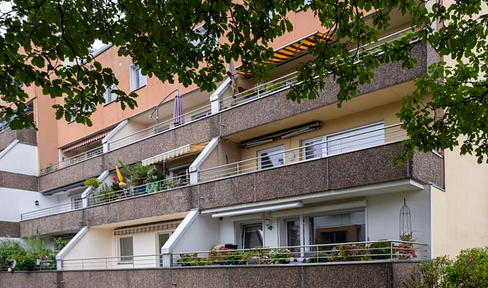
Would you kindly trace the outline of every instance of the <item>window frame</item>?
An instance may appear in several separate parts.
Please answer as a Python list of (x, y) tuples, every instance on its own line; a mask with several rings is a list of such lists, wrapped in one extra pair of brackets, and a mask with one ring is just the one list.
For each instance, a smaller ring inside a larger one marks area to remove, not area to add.
[[(143, 75), (142, 72), (142, 68), (134, 64), (129, 65), (130, 81), (130, 91), (133, 92), (146, 86), (147, 84), (147, 75)], [(135, 82), (137, 78), (137, 87), (135, 86)]]
[(102, 105), (105, 106), (116, 101), (118, 97), (118, 95), (117, 94), (112, 92), (112, 91), (117, 89), (117, 86), (114, 84), (110, 86), (104, 85), (105, 89), (106, 89), (103, 96), (105, 100), (105, 103)]
[[(285, 149), (284, 145), (278, 145), (280, 146), (276, 146), (258, 151), (258, 170), (269, 169), (273, 168), (280, 167), (286, 164), (285, 161), (286, 161), (285, 157), (286, 157), (285, 153)], [(277, 166), (267, 167), (263, 168), (262, 158), (262, 154), (265, 154), (263, 153), (268, 153), (268, 157), (270, 155), (275, 155), (282, 154), (283, 158), (283, 164)], [(276, 153), (271, 153), (271, 154), (268, 152), (274, 152), (272, 151), (276, 151)], [(277, 150), (279, 149), (280, 151)]]
[(261, 219), (260, 221), (256, 221), (245, 223), (241, 223), (240, 231), (241, 233), (241, 243), (242, 249), (252, 249), (256, 247), (254, 247), (246, 248), (246, 238), (247, 240), (246, 233), (246, 228), (254, 226), (255, 227), (261, 226), (260, 227), (261, 234), (260, 237), (263, 247), (265, 243), (265, 230), (264, 223)]
[[(330, 142), (335, 140), (330, 140), (330, 138), (360, 130), (382, 125), (380, 126), (383, 130), (383, 144), (387, 143), (384, 138), (385, 134), (384, 135), (385, 126), (384, 121), (380, 121), (360, 126), (353, 128), (340, 131), (325, 135), (304, 140), (301, 142), (302, 150), (302, 159), (305, 160), (318, 159), (330, 155), (338, 154), (347, 152), (379, 146), (375, 144), (368, 145), (364, 147), (351, 149), (347, 151), (330, 154), (328, 150), (331, 150), (329, 146)], [(305, 158), (306, 152), (306, 143), (309, 143), (321, 139), (322, 144), (315, 144), (318, 145), (322, 145), (322, 157)]]
[[(132, 236), (120, 236), (122, 237), (118, 237), (118, 264), (132, 264), (134, 261), (134, 237)], [(132, 245), (132, 255), (122, 255), (122, 240), (124, 239), (131, 239)], [(129, 260), (124, 260), (127, 259)]]

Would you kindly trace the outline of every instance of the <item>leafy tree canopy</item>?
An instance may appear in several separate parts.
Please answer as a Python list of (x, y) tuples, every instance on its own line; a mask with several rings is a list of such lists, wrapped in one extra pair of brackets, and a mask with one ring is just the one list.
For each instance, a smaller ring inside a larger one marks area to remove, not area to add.
[[(404, 68), (412, 68), (416, 61), (410, 54), (413, 39), (430, 42), (441, 56), (452, 57), (457, 65), (451, 67), (444, 62), (432, 64), (427, 73), (417, 80), (415, 93), (405, 97), (403, 107), (398, 115), (411, 139), (405, 142), (404, 160), (416, 149), (423, 151), (451, 148), (460, 144), (462, 153), (475, 154), (480, 162), (488, 155), (488, 84), (482, 76), (486, 72), (488, 15), (483, 14), (482, 7), (487, 1), (465, 0), (455, 1), (448, 7), (424, 0), (339, 0), (248, 0), (242, 1), (220, 0), (98, 0), (13, 0), (11, 10), (0, 13), (0, 92), (4, 105), (0, 107), (0, 117), (10, 122), (12, 130), (35, 126), (24, 111), (27, 97), (24, 87), (34, 85), (42, 88), (43, 93), (53, 97), (64, 97), (64, 104), (55, 105), (57, 118), (74, 119), (80, 123), (91, 125), (90, 116), (98, 104), (103, 103), (105, 87), (118, 83), (113, 71), (92, 58), (90, 48), (97, 39), (117, 46), (119, 55), (132, 57), (134, 63), (140, 66), (145, 74), (170, 82), (177, 80), (185, 85), (196, 84), (203, 90), (209, 91), (216, 88), (214, 83), (223, 79), (225, 63), (232, 59), (243, 61), (242, 69), (253, 74), (258, 80), (265, 80), (273, 67), (264, 63), (274, 55), (269, 42), (294, 29), (287, 16), (299, 9), (311, 9), (328, 32), (334, 35), (334, 41), (325, 41), (310, 49), (316, 60), (298, 67), (300, 83), (289, 92), (288, 97), (296, 101), (317, 98), (319, 89), (325, 88), (325, 77), (333, 77), (340, 87), (338, 97), (339, 105), (357, 95), (359, 85), (370, 83), (374, 77), (374, 69), (384, 62), (401, 61)], [(380, 33), (390, 25), (392, 10), (411, 15), (412, 31), (402, 38), (364, 54), (360, 48), (351, 53), (350, 45), (361, 45), (377, 41)], [(137, 106), (136, 94), (115, 90), (122, 108)], [(375, 11), (370, 22), (366, 23), (363, 16), (371, 11)], [(202, 24), (206, 32), (202, 34), (194, 29)], [(215, 38), (226, 39), (215, 46)]]

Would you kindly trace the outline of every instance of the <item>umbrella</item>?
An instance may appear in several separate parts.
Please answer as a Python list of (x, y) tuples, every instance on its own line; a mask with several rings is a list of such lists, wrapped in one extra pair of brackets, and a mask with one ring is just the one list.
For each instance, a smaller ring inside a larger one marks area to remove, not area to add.
[(178, 91), (175, 97), (174, 104), (173, 125), (178, 126), (184, 124), (183, 105), (181, 96), (179, 92), (180, 91)]
[(226, 72), (226, 73), (231, 80), (231, 88), (233, 92), (233, 94), (234, 96), (237, 90), (237, 85), (236, 80), (238, 76), (237, 71), (232, 60), (231, 60), (228, 65)]

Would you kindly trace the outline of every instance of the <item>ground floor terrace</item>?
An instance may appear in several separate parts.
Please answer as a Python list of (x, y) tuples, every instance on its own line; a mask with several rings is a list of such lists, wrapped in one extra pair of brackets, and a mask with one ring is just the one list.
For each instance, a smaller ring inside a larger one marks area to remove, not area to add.
[(197, 209), (182, 213), (90, 227), (83, 227), (78, 233), (57, 256), (56, 270), (129, 269), (236, 265), (293, 265), (322, 263), (326, 264), (387, 261), (400, 262), (415, 262), (431, 258), (431, 186), (420, 184), (412, 180), (402, 180), (333, 192), (327, 192), (283, 199), (204, 210)]

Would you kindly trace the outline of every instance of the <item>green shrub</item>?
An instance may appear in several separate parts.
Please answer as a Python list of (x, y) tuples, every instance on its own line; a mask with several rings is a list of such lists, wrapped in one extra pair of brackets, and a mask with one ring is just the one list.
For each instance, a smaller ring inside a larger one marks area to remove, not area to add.
[(15, 240), (3, 239), (5, 240), (0, 240), (0, 264), (6, 264), (7, 261), (12, 261), (17, 260), (17, 261), (26, 254), (26, 250), (25, 249), (20, 241)]
[(90, 179), (86, 179), (84, 183), (86, 185), (84, 186), (89, 186), (93, 188), (94, 189), (98, 188), (99, 187), (101, 183), (98, 179), (94, 178), (88, 178)]
[(438, 287), (488, 287), (488, 248), (475, 248), (464, 250), (454, 259), (450, 260), (445, 257), (439, 257), (427, 262), (417, 265), (409, 277), (405, 281), (405, 287), (417, 288)]
[(371, 259), (374, 260), (387, 259), (391, 259), (391, 254), (395, 253), (395, 248), (392, 242), (388, 241), (383, 241), (385, 242), (375, 242), (370, 244), (369, 247), (369, 252), (371, 255)]
[(25, 255), (18, 260), (15, 268), (19, 270), (28, 271), (32, 271), (35, 269), (36, 265), (36, 260), (33, 254), (29, 253)]

